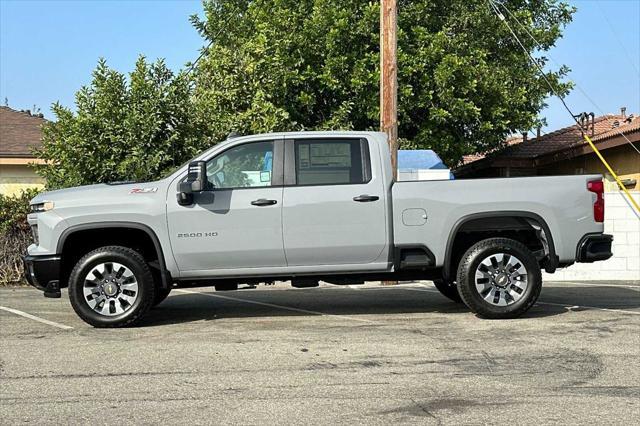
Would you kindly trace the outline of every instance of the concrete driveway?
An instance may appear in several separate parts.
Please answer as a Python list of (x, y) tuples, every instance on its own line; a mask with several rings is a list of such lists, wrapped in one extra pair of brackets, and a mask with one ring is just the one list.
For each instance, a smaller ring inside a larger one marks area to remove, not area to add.
[(503, 321), (479, 320), (463, 307), (445, 299), (428, 282), (386, 287), (375, 285), (295, 289), (282, 285), (230, 292), (215, 292), (210, 288), (175, 289), (167, 300), (151, 312), (138, 328), (107, 330), (93, 329), (76, 318), (64, 293), (62, 300), (45, 299), (32, 289), (0, 289), (0, 423), (185, 424), (388, 424), (398, 422), (429, 424), (490, 423), (630, 424), (640, 419), (640, 283), (559, 283), (547, 282), (539, 303), (522, 319)]

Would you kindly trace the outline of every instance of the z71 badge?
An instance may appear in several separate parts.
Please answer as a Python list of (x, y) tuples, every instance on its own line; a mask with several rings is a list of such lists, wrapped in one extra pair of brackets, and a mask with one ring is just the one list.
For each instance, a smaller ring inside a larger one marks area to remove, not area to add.
[(130, 190), (130, 194), (139, 194), (152, 193), (156, 193), (158, 189), (157, 187), (149, 187), (147, 188), (134, 188)]

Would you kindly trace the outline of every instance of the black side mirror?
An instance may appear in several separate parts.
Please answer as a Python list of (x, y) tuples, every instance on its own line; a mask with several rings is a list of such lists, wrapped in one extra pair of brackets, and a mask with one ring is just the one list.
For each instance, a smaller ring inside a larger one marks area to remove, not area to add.
[(206, 161), (194, 161), (189, 163), (187, 179), (179, 184), (179, 192), (177, 195), (178, 204), (183, 205), (189, 205), (193, 203), (193, 193), (199, 193), (205, 190), (207, 185), (206, 172)]
[(189, 163), (187, 179), (183, 182), (180, 183), (180, 192), (189, 193), (196, 193), (204, 191), (206, 186), (206, 161), (194, 161)]

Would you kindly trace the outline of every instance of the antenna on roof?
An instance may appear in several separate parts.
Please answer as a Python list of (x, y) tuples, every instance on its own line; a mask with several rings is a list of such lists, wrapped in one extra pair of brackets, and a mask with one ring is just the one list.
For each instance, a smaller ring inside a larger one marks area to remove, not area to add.
[(241, 135), (241, 134), (235, 131), (231, 131), (227, 136), (226, 140), (227, 139), (228, 140), (242, 136)]

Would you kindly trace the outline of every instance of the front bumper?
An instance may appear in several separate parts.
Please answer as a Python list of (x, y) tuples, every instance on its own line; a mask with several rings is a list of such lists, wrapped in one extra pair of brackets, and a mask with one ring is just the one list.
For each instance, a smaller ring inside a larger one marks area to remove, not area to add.
[(60, 279), (61, 257), (56, 255), (36, 256), (26, 254), (23, 258), (23, 262), (25, 273), (25, 277), (29, 284), (44, 292), (44, 297), (57, 298), (61, 297), (59, 279)]
[(613, 254), (611, 250), (613, 236), (606, 234), (590, 234), (584, 236), (578, 244), (576, 258), (578, 262), (587, 263), (609, 259)]

